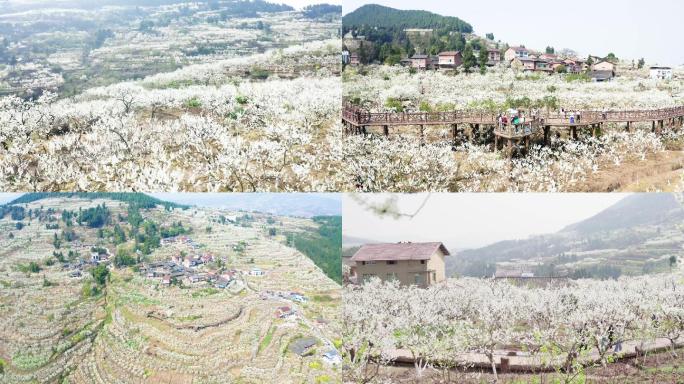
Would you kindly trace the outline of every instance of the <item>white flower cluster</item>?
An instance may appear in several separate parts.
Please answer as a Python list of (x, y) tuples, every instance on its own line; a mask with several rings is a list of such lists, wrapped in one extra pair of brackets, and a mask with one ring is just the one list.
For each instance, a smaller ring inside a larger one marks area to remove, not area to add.
[[(0, 98), (0, 173), (2, 190), (153, 190), (176, 191), (329, 191), (342, 189), (337, 177), (341, 143), (339, 77), (327, 75), (258, 81), (247, 81), (225, 74), (213, 73), (219, 80), (213, 85), (190, 85), (185, 87), (157, 89), (148, 85), (164, 80), (177, 79), (182, 81), (192, 69), (173, 74), (161, 75), (145, 80), (92, 89), (73, 99), (55, 100), (54, 95), (48, 94), (36, 101), (24, 101), (14, 97)], [(332, 52), (324, 43), (311, 59), (324, 57)], [(288, 53), (272, 52), (280, 59)]]
[(403, 67), (371, 66), (366, 68), (367, 75), (346, 71), (344, 78), (344, 97), (351, 100), (357, 98), (372, 111), (386, 111), (385, 101), (390, 98), (404, 101), (408, 108), (417, 109), (421, 102), (427, 103), (433, 107), (442, 107), (454, 109), (486, 109), (493, 105), (503, 105), (507, 99), (521, 99), (526, 97), (533, 101), (549, 96), (557, 97), (559, 106), (566, 109), (599, 110), (604, 108), (619, 110), (642, 109), (657, 109), (681, 105), (684, 101), (684, 83), (680, 80), (673, 80), (666, 83), (648, 78), (620, 76), (609, 82), (567, 81), (559, 75), (537, 75), (517, 74), (512, 70), (501, 67), (489, 70), (485, 75), (473, 74), (450, 75), (443, 72), (423, 71), (413, 74)]
[(664, 151), (664, 140), (680, 140), (682, 133), (669, 131), (663, 136), (641, 130), (632, 132), (607, 131), (602, 137), (575, 141), (564, 139), (553, 139), (549, 147), (533, 146), (524, 157), (510, 160), (502, 153), (495, 153), (485, 146), (466, 144), (456, 147), (454, 151), (448, 142), (422, 143), (415, 138), (398, 136), (389, 138), (354, 136), (344, 137), (344, 178), (350, 182), (349, 188), (359, 191), (375, 191), (404, 192), (430, 191), (473, 192), (483, 191), (496, 192), (528, 192), (533, 191), (558, 192), (582, 190), (582, 183), (604, 167), (619, 165), (628, 160), (640, 161), (646, 159), (647, 155)]
[(347, 380), (357, 382), (373, 382), (378, 371), (372, 367), (393, 360), (399, 350), (407, 351), (415, 362), (417, 380), (429, 368), (448, 369), (460, 364), (467, 365), (480, 356), (485, 357), (496, 374), (496, 355), (507, 346), (514, 346), (535, 358), (540, 366), (551, 366), (567, 377), (573, 377), (582, 364), (595, 360), (605, 364), (616, 344), (629, 341), (644, 350), (645, 343), (658, 339), (672, 348), (684, 333), (684, 287), (681, 283), (681, 274), (621, 278), (617, 281), (579, 280), (544, 288), (513, 285), (505, 280), (483, 279), (455, 279), (424, 289), (373, 280), (361, 286), (350, 286), (344, 292), (343, 333)]

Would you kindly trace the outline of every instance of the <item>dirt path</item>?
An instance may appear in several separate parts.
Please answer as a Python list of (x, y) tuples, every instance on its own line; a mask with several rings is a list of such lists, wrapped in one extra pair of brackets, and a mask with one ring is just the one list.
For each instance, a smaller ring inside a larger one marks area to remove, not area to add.
[[(494, 357), (498, 370), (500, 366), (502, 357), (509, 360), (509, 370), (517, 372), (526, 372), (553, 371), (553, 367), (543, 366), (541, 363), (541, 357), (537, 355), (530, 355), (524, 352), (508, 350), (495, 350)], [(459, 360), (467, 362), (472, 367), (477, 368), (488, 369), (490, 364), (486, 356), (481, 353), (468, 353), (461, 355)], [(636, 341), (625, 341), (622, 346), (622, 350), (619, 354), (613, 355), (618, 359), (632, 358), (637, 355), (636, 349), (640, 346), (640, 342)], [(660, 338), (653, 341), (643, 343), (642, 351), (650, 352), (663, 351), (671, 347), (668, 339)], [(413, 360), (409, 351), (405, 350), (395, 350), (390, 352), (394, 357), (394, 361), (400, 364), (413, 364)], [(599, 357), (598, 353), (595, 349), (590, 351), (585, 361), (583, 360), (587, 365), (598, 363)], [(677, 346), (680, 348), (684, 346), (684, 339), (679, 339)], [(563, 356), (556, 358), (556, 362), (562, 362)]]
[(631, 160), (618, 165), (604, 165), (598, 173), (589, 176), (587, 181), (578, 186), (573, 192), (650, 192), (658, 191), (673, 192), (681, 185), (684, 166), (684, 151), (665, 151), (660, 153), (648, 155), (645, 161)]

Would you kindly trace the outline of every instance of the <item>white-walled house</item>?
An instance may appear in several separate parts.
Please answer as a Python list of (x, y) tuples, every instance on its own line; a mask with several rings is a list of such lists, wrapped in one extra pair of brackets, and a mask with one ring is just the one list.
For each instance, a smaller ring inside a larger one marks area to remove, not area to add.
[(616, 66), (615, 64), (608, 61), (601, 61), (601, 62), (594, 64), (592, 68), (593, 71), (614, 71), (616, 70)]
[(657, 66), (653, 66), (649, 68), (650, 74), (650, 78), (653, 79), (664, 80), (668, 80), (672, 79), (673, 72), (671, 67)]
[(511, 47), (506, 50), (504, 54), (504, 58), (506, 62), (510, 62), (514, 59), (516, 58), (520, 59), (524, 59), (529, 57), (530, 51), (524, 47)]

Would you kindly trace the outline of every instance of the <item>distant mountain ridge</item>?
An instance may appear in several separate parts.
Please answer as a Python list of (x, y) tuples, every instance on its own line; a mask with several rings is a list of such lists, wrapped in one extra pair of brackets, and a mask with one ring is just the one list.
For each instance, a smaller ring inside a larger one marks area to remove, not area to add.
[(370, 26), (382, 28), (432, 28), (437, 29), (446, 28), (465, 33), (472, 33), (473, 29), (470, 24), (456, 17), (450, 16), (444, 16), (424, 10), (401, 10), (375, 4), (370, 4), (362, 6), (343, 17), (343, 25), (345, 29), (353, 29), (359, 26)]
[(587, 267), (591, 263), (596, 266), (609, 266), (632, 274), (665, 268), (669, 256), (684, 257), (684, 235), (679, 228), (684, 222), (684, 209), (673, 194), (663, 193), (638, 193), (624, 198), (608, 208), (589, 218), (567, 226), (558, 232), (534, 236), (526, 239), (500, 241), (480, 248), (461, 251), (451, 260), (447, 260), (447, 273), (466, 273), (484, 270), (491, 272), (493, 265), (553, 264), (557, 266)]
[(95, 199), (108, 199), (136, 204), (142, 207), (150, 207), (160, 205), (166, 208), (179, 208), (186, 209), (190, 206), (162, 200), (142, 193), (121, 193), (99, 192), (35, 192), (33, 193), (27, 193), (5, 204), (8, 206), (21, 204), (25, 204), (49, 198), (72, 198)]
[(656, 225), (684, 219), (684, 209), (679, 203), (673, 194), (665, 193), (640, 193), (628, 196), (608, 208), (585, 220), (565, 227), (561, 232), (574, 232), (587, 233), (633, 227), (639, 225)]
[(342, 212), (341, 199), (338, 194), (294, 193), (228, 193), (204, 195), (196, 194), (153, 194), (159, 198), (169, 200), (188, 205), (208, 207), (218, 209), (251, 211), (283, 216), (304, 217), (308, 218), (316, 216), (340, 216)]

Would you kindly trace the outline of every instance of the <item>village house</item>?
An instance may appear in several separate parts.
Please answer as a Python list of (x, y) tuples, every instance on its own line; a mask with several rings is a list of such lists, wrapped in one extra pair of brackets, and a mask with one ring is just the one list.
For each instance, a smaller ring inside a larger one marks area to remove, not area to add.
[(439, 68), (456, 68), (462, 64), (462, 56), (460, 52), (456, 51), (445, 51), (438, 54), (438, 64)]
[(673, 72), (671, 67), (658, 66), (653, 66), (649, 68), (650, 76), (651, 79), (662, 80), (671, 80), (673, 75)]
[(190, 256), (187, 256), (183, 261), (183, 265), (185, 268), (189, 268), (193, 267), (197, 265), (197, 260), (194, 258)]
[(541, 59), (536, 59), (534, 65), (534, 71), (540, 72), (544, 72), (548, 73), (553, 72), (553, 69), (551, 65), (548, 61)]
[(610, 71), (614, 72), (616, 68), (615, 64), (605, 60), (597, 63), (592, 66), (592, 71)]
[(207, 275), (201, 274), (195, 274), (187, 276), (187, 281), (192, 284), (208, 281), (208, 279)]
[(427, 69), (428, 65), (429, 58), (427, 55), (421, 54), (416, 54), (411, 57), (411, 65), (413, 68), (420, 69)]
[(501, 54), (499, 50), (497, 49), (489, 49), (487, 50), (488, 54), (488, 60), (486, 64), (488, 66), (493, 66), (498, 65), (501, 61)]
[(441, 242), (418, 243), (401, 242), (399, 243), (375, 244), (364, 245), (356, 252), (352, 258), (356, 265), (356, 270), (361, 279), (359, 282), (363, 282), (375, 277), (388, 281), (397, 280), (403, 285), (414, 285), (425, 287), (443, 281), (445, 277), (445, 262), (444, 258), (451, 254)]
[(615, 76), (615, 72), (614, 71), (606, 70), (593, 70), (589, 72), (589, 77), (595, 82), (603, 82), (612, 80)]
[(548, 61), (558, 61), (559, 58), (558, 55), (554, 54), (544, 53), (539, 56), (539, 60), (540, 59)]
[(567, 74), (568, 73), (579, 73), (583, 71), (583, 62), (579, 60), (567, 59), (566, 59), (561, 62), (561, 64), (565, 66)]
[(275, 317), (283, 319), (295, 315), (295, 312), (291, 307), (287, 306), (282, 306), (277, 308), (275, 312)]
[(505, 51), (504, 55), (504, 59), (508, 62), (510, 62), (514, 59), (517, 58), (521, 59), (529, 57), (530, 53), (531, 52), (527, 49), (523, 47), (510, 47), (509, 49)]
[(265, 275), (264, 271), (258, 268), (252, 268), (254, 269), (250, 270), (249, 275), (254, 276), (263, 276)]
[(517, 58), (517, 57), (512, 60), (512, 62), (521, 67), (523, 71), (529, 71), (527, 72), (535, 71), (535, 67), (537, 59), (528, 57), (522, 58)]

